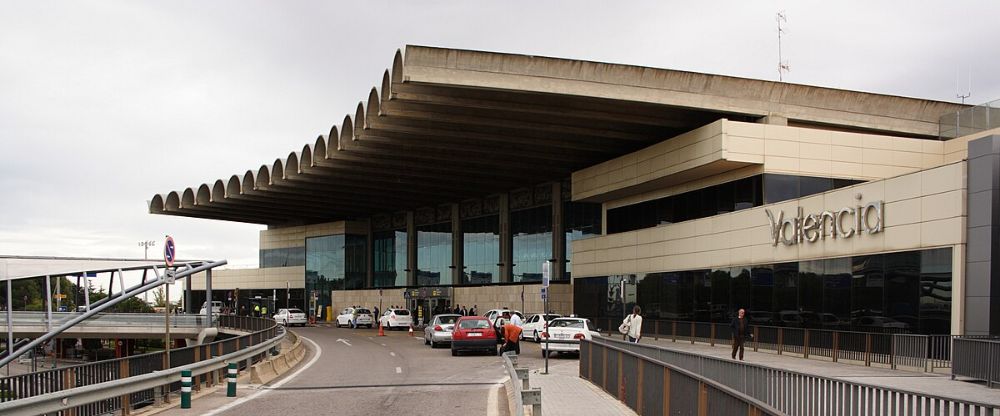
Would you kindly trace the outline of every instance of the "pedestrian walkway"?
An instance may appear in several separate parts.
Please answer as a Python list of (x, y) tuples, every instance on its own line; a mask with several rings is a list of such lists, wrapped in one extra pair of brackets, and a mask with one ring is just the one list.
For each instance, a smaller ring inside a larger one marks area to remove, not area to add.
[(541, 387), (542, 395), (542, 413), (547, 416), (612, 415), (635, 415), (637, 414), (622, 403), (593, 384), (579, 377), (579, 360), (553, 360), (549, 366), (549, 374), (540, 374), (544, 369), (538, 367), (534, 361), (530, 365), (531, 370), (529, 378), (531, 387)]
[[(1000, 406), (1000, 390), (989, 388), (978, 382), (951, 379), (950, 375), (865, 366), (797, 357), (793, 355), (781, 355), (771, 352), (757, 352), (747, 349), (744, 355), (745, 362), (764, 366), (853, 382), (961, 400), (968, 400)], [(732, 345), (712, 345), (679, 341), (675, 343), (668, 339), (655, 340), (643, 337), (642, 343), (690, 353), (728, 360), (731, 360)]]

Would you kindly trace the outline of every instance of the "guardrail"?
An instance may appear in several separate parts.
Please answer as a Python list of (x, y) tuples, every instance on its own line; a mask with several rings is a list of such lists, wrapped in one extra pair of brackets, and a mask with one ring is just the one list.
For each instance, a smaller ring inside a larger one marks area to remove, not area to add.
[[(141, 327), (154, 326), (158, 328), (164, 328), (164, 319), (163, 314), (145, 313), (100, 313), (76, 325), (78, 326), (123, 327)], [(15, 311), (12, 314), (12, 326), (16, 328), (20, 326), (45, 326), (47, 319), (47, 312)], [(210, 326), (205, 315), (178, 314), (171, 316), (170, 322), (171, 328), (198, 327)], [(84, 313), (75, 312), (52, 312), (51, 325), (60, 326)], [(0, 327), (6, 328), (6, 322), (0, 320)]]
[(605, 390), (639, 414), (730, 415), (781, 415), (785, 414), (762, 401), (696, 372), (647, 354), (641, 354), (624, 347), (633, 344), (601, 338), (580, 341), (580, 376)]
[[(194, 366), (204, 360), (216, 357), (232, 357), (245, 351), (257, 351), (250, 358), (261, 355), (273, 346), (273, 341), (284, 335), (284, 330), (270, 319), (232, 316), (220, 316), (219, 326), (249, 333), (240, 336), (210, 343), (170, 350), (168, 366), (165, 352), (157, 352), (7, 377), (0, 378), (0, 414), (6, 415), (6, 409), (14, 409), (36, 397), (59, 395), (68, 391), (76, 391), (82, 388), (121, 382), (127, 379), (130, 385), (135, 378), (149, 373), (176, 375), (176, 379), (164, 384), (170, 384), (166, 392), (180, 390), (179, 369)], [(68, 396), (75, 405), (71, 406), (77, 416), (97, 415), (151, 404), (160, 398), (151, 386), (140, 389), (131, 389), (127, 392), (100, 397), (85, 403), (75, 396)], [(209, 370), (194, 373), (198, 381), (219, 382), (224, 379), (224, 374), (206, 374)], [(252, 348), (267, 345), (264, 349)], [(60, 411), (69, 409), (61, 406)], [(224, 364), (214, 370), (221, 370)], [(32, 411), (36, 414), (42, 411)], [(225, 362), (232, 362), (231, 358)]]
[[(894, 369), (901, 367), (932, 371), (936, 368), (951, 368), (951, 341), (957, 338), (979, 338), (974, 337), (951, 335), (926, 335), (901, 333), (894, 329), (888, 329), (884, 333), (805, 328), (751, 325), (752, 338), (745, 345), (747, 349), (773, 351), (780, 355), (787, 353), (800, 355), (804, 358), (817, 357), (830, 358), (834, 363), (843, 361), (870, 366), (874, 364), (884, 365)], [(644, 319), (642, 330), (644, 337), (694, 343), (698, 342), (713, 345), (717, 343), (727, 344), (731, 342), (731, 330), (728, 323), (679, 321)], [(610, 318), (594, 319), (600, 328), (617, 328), (619, 324)]]
[(961, 338), (954, 340), (953, 348), (954, 352), (953, 359), (952, 377), (961, 376), (973, 378), (986, 381), (989, 387), (993, 387), (995, 383), (1000, 383), (1000, 341), (981, 339), (967, 339)]
[(532, 389), (530, 385), (528, 368), (522, 368), (517, 366), (517, 355), (506, 351), (503, 355), (504, 364), (510, 378), (511, 399), (513, 400), (511, 411), (512, 416), (525, 416), (524, 408), (527, 406), (532, 406), (532, 416), (542, 416), (541, 390), (538, 388)]
[[(666, 363), (706, 377), (782, 412), (792, 415), (969, 415), (1000, 415), (1000, 406), (972, 401), (949, 398), (862, 383), (852, 382), (810, 374), (694, 354), (650, 345), (634, 344), (604, 338), (594, 342), (609, 345), (651, 359)], [(619, 366), (619, 372), (636, 368)], [(625, 373), (635, 374), (634, 370)]]

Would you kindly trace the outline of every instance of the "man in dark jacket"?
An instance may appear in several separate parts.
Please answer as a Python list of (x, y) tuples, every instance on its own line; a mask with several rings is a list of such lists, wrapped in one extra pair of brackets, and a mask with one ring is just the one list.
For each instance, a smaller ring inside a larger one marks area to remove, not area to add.
[(733, 339), (732, 359), (736, 360), (738, 350), (739, 360), (743, 361), (744, 351), (743, 343), (749, 335), (750, 328), (749, 325), (748, 320), (745, 316), (745, 309), (739, 309), (738, 314), (731, 322), (731, 328)]

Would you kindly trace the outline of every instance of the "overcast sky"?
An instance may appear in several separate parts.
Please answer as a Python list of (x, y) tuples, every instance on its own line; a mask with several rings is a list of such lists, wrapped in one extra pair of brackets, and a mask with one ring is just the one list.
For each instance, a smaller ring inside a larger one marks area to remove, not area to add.
[(1000, 98), (1000, 55), (997, 44), (1000, 1), (805, 2), (801, 1), (666, 2), (506, 1), (502, 2), (332, 1), (259, 2), (260, 1), (64, 1), (5, 1), (0, 12), (0, 254), (121, 257), (142, 258), (141, 240), (157, 240), (150, 257), (160, 256), (164, 234), (176, 236), (180, 258), (227, 259), (234, 265), (257, 266), (258, 233), (263, 226), (147, 214), (147, 201), (153, 194), (193, 187), (270, 163), (329, 131), (378, 85), (397, 48), (412, 44), (528, 54), (630, 64), (773, 80), (777, 79), (776, 11), (785, 10), (788, 19), (783, 51), (792, 68), (785, 80), (791, 82), (949, 101), (972, 80), (971, 104)]

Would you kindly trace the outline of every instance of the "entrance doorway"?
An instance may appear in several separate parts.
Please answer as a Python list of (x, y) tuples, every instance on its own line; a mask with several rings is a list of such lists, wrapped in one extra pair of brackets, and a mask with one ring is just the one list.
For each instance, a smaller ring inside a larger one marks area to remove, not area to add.
[(452, 306), (451, 295), (451, 288), (419, 288), (417, 289), (408, 289), (405, 294), (407, 299), (407, 306), (413, 315), (413, 319), (416, 326), (422, 326), (428, 323), (435, 314), (450, 312)]

